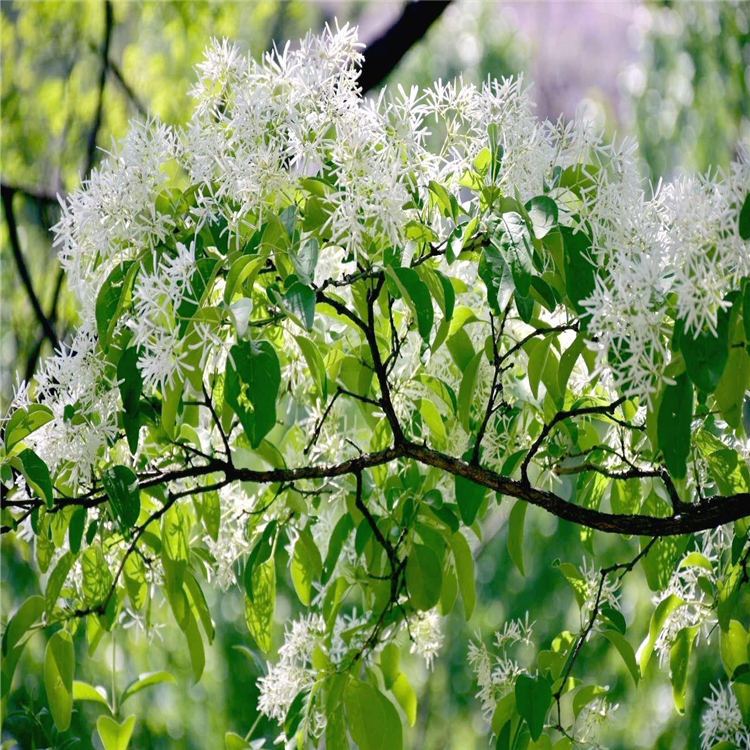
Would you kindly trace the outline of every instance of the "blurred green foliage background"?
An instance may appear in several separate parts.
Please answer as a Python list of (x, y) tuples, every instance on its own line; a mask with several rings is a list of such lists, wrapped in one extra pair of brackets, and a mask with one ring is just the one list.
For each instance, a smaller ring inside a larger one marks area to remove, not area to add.
[[(2, 181), (13, 207), (23, 258), (42, 307), (63, 342), (76, 323), (75, 305), (60, 275), (48, 229), (60, 214), (54, 196), (74, 189), (110, 142), (124, 134), (129, 119), (150, 112), (170, 123), (183, 123), (190, 113), (193, 70), (211, 36), (229, 36), (255, 55), (333, 20), (359, 22), (364, 40), (372, 39), (400, 13), (401, 4), (388, 2), (113, 2), (109, 36), (104, 2), (3, 2), (0, 7), (2, 142)], [(455, 1), (389, 77), (388, 84), (424, 85), (461, 74), (474, 82), (522, 72), (535, 83), (535, 95), (543, 116), (571, 115), (579, 104), (604, 121), (608, 132), (635, 136), (640, 141), (644, 175), (656, 178), (692, 168), (726, 167), (750, 129), (750, 2), (530, 4)], [(569, 589), (551, 566), (561, 550), (579, 545), (577, 531), (539, 513), (530, 514), (526, 527), (528, 549), (532, 549), (524, 581), (507, 558), (505, 521), (509, 508), (501, 505), (491, 518), (476, 552), (479, 604), (470, 624), (458, 613), (445, 620), (446, 645), (431, 674), (416, 659), (405, 666), (420, 699), (417, 727), (405, 737), (409, 748), (486, 748), (486, 732), (466, 658), (467, 640), (475, 631), (488, 642), (507, 619), (526, 615), (537, 622), (534, 641), (543, 649), (562, 622), (577, 630), (578, 611)], [(209, 607), (217, 621), (217, 635), (202, 682), (190, 688), (189, 657), (167, 612), (154, 612), (155, 630), (148, 635), (134, 627), (119, 632), (113, 658), (119, 690), (137, 673), (165, 667), (179, 676), (177, 683), (135, 696), (130, 707), (139, 715), (133, 747), (221, 748), (227, 729), (245, 734), (257, 717), (255, 681), (263, 665), (245, 650), (251, 643), (244, 622), (242, 594), (209, 592)], [(703, 647), (692, 677), (687, 717), (680, 719), (674, 712), (667, 673), (655, 673), (634, 694), (627, 673), (615, 659), (602, 661), (605, 641), (593, 639), (581, 656), (579, 668), (630, 697), (611, 723), (603, 744), (623, 748), (698, 748), (700, 709), (710, 682), (721, 675), (716, 643)], [(5, 412), (16, 382), (32, 373), (39, 356), (48, 354), (10, 247), (7, 221), (2, 221), (0, 263), (0, 401)], [(12, 746), (45, 747), (54, 744), (40, 674), (44, 638), (33, 639), (18, 670), (2, 736)], [(2, 622), (39, 584), (29, 546), (6, 535), (2, 540)], [(650, 614), (643, 575), (627, 579), (623, 610), (634, 632), (645, 632)], [(81, 648), (76, 659), (93, 684), (112, 682), (113, 648), (106, 640), (92, 658)], [(79, 712), (65, 738), (77, 738), (77, 747), (90, 748), (97, 706), (77, 703)], [(288, 578), (281, 580), (276, 613), (278, 646), (285, 622), (298, 614)], [(599, 538), (603, 564), (628, 557), (632, 541)], [(261, 721), (254, 736), (275, 737), (273, 726)], [(639, 592), (643, 611), (629, 606)]]

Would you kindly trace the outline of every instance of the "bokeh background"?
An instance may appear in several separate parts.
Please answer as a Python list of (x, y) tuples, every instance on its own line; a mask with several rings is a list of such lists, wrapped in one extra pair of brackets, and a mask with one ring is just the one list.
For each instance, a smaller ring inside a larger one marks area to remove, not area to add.
[[(401, 2), (296, 1), (218, 2), (4, 2), (0, 3), (2, 225), (0, 229), (0, 409), (4, 414), (17, 382), (32, 375), (54, 339), (64, 342), (76, 325), (76, 310), (57, 263), (49, 229), (60, 215), (56, 197), (74, 189), (133, 119), (149, 112), (174, 125), (185, 122), (190, 112), (193, 70), (211, 36), (231, 38), (256, 55), (336, 19), (359, 24), (361, 40), (371, 42), (384, 36), (405, 10)], [(521, 74), (533, 85), (532, 94), (541, 117), (571, 117), (580, 106), (602, 123), (609, 137), (633, 136), (639, 140), (643, 175), (655, 181), (687, 170), (728, 167), (740, 141), (750, 142), (750, 2), (473, 2), (454, 0), (385, 79), (385, 85), (424, 85), (458, 75), (477, 83), (487, 78)], [(562, 621), (576, 631), (579, 617), (572, 595), (551, 565), (562, 550), (581, 548), (576, 531), (541, 513), (528, 514), (526, 532), (531, 551), (525, 581), (512, 566), (506, 551), (506, 506), (489, 515), (483, 539), (476, 546), (479, 604), (470, 624), (457, 612), (445, 620), (446, 645), (431, 674), (416, 658), (405, 665), (419, 698), (419, 716), (405, 746), (413, 748), (483, 748), (489, 745), (466, 656), (467, 638), (476, 632), (488, 642), (507, 619), (531, 613), (537, 646), (544, 649)], [(120, 629), (114, 654), (119, 690), (137, 673), (166, 667), (178, 676), (177, 683), (135, 696), (130, 706), (139, 716), (132, 747), (219, 748), (228, 729), (244, 735), (257, 717), (255, 681), (262, 667), (250, 650), (240, 589), (231, 594), (208, 593), (218, 633), (201, 683), (190, 687), (189, 656), (166, 612), (155, 612), (155, 631), (146, 635), (136, 627)], [(634, 693), (624, 668), (598, 638), (586, 647), (576, 668), (612, 688), (614, 698), (629, 693), (601, 740), (615, 748), (699, 748), (700, 711), (710, 683), (721, 676), (717, 642), (704, 646), (694, 664), (686, 718), (675, 715), (667, 673), (654, 674)], [(44, 638), (32, 640), (19, 667), (1, 738), (26, 748), (51, 746), (40, 668)], [(2, 540), (2, 624), (20, 600), (38, 591), (39, 582), (29, 545), (5, 535)], [(625, 587), (624, 610), (630, 633), (645, 633), (650, 610), (644, 579), (634, 575)], [(92, 658), (80, 647), (78, 665), (94, 683), (111, 684), (112, 644), (104, 642)], [(82, 748), (91, 747), (97, 707), (82, 703), (66, 737)], [(284, 622), (300, 613), (289, 582), (280, 575), (275, 641), (281, 643)], [(633, 540), (599, 539), (603, 561), (627, 558)], [(43, 331), (29, 294), (30, 286), (55, 335)], [(273, 726), (261, 721), (253, 737), (275, 737)]]

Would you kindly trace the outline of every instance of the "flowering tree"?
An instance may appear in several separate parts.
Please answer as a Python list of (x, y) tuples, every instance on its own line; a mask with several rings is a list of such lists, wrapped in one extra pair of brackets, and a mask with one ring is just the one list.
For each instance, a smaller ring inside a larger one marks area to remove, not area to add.
[[(19, 388), (5, 426), (2, 459), (2, 530), (33, 541), (45, 594), (29, 598), (8, 622), (2, 641), (4, 702), (29, 632), (47, 629), (44, 675), (49, 710), (59, 731), (69, 727), (74, 700), (97, 700), (113, 712), (96, 723), (104, 747), (126, 747), (137, 718), (115, 719), (129, 695), (172, 677), (167, 672), (143, 677), (117, 698), (75, 678), (74, 635), (84, 619), (89, 650), (117, 628), (123, 612), (168, 607), (185, 636), (197, 682), (215, 632), (204, 586), (244, 587), (247, 630), (261, 651), (270, 652), (280, 548), (288, 550), (291, 580), (305, 614), (287, 627), (284, 644), (260, 681), (259, 712), (279, 722), (279, 740), (294, 746), (400, 748), (403, 726), (416, 718), (416, 696), (398, 662), (403, 647), (433, 663), (443, 643), (440, 622), (460, 597), (467, 620), (475, 607), (472, 541), (500, 502), (511, 503), (507, 551), (524, 572), (524, 522), (529, 504), (575, 525), (592, 564), (554, 561), (580, 608), (580, 630), (562, 632), (525, 667), (513, 658), (513, 646), (534, 641), (529, 621), (506, 623), (491, 654), (481, 642), (468, 645), (483, 708), (498, 747), (566, 747), (594, 742), (590, 727), (610, 711), (606, 689), (576, 671), (577, 658), (593, 637), (606, 638), (637, 685), (655, 655), (671, 676), (676, 710), (683, 713), (691, 654), (717, 629), (726, 676), (705, 711), (702, 743), (749, 744), (750, 697), (747, 632), (750, 489), (743, 411), (750, 370), (750, 159), (743, 155), (728, 173), (685, 178), (652, 190), (639, 179), (633, 144), (608, 145), (583, 122), (538, 122), (520, 80), (495, 81), (478, 88), (458, 82), (364, 102), (359, 94), (357, 33), (345, 26), (255, 63), (226, 42), (212, 44), (198, 70), (194, 115), (184, 130), (140, 122), (64, 206), (54, 233), (69, 284), (79, 298), (81, 322), (73, 341), (47, 360), (35, 381)], [(621, 606), (620, 581), (640, 567), (655, 598), (648, 633), (630, 633)], [(631, 555), (613, 561), (601, 550), (609, 535), (628, 535)], [(250, 746), (230, 733), (228, 747)]]

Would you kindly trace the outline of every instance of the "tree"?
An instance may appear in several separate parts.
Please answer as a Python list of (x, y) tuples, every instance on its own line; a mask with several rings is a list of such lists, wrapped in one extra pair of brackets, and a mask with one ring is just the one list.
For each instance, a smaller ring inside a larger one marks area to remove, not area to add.
[[(403, 720), (414, 725), (418, 700), (399, 662), (404, 645), (432, 665), (445, 641), (439, 625), (460, 598), (467, 620), (476, 604), (472, 540), (501, 503), (513, 502), (508, 518), (508, 554), (522, 575), (529, 559), (523, 529), (529, 504), (574, 525), (592, 564), (554, 561), (580, 608), (580, 629), (563, 629), (525, 665), (508, 650), (535, 640), (528, 620), (505, 623), (493, 656), (481, 642), (468, 646), (489, 728), (500, 747), (565, 747), (595, 742), (591, 727), (612, 712), (608, 689), (577, 670), (581, 654), (601, 635), (637, 685), (655, 654), (671, 674), (676, 711), (685, 712), (691, 654), (717, 626), (726, 678), (704, 712), (703, 743), (748, 743), (748, 527), (750, 488), (743, 414), (749, 374), (750, 159), (744, 156), (726, 177), (688, 177), (652, 193), (641, 183), (631, 144), (605, 145), (583, 120), (560, 126), (535, 119), (525, 90), (514, 79), (473, 87), (454, 83), (364, 104), (358, 89), (359, 43), (348, 25), (253, 62), (225, 40), (209, 47), (194, 84), (195, 112), (183, 130), (152, 120), (134, 123), (119, 147), (66, 202), (54, 233), (69, 286), (79, 298), (81, 323), (71, 344), (47, 359), (33, 382), (19, 390), (4, 428), (2, 463), (2, 531), (34, 540), (38, 573), (48, 574), (44, 594), (30, 597), (8, 622), (2, 639), (4, 703), (29, 632), (47, 631), (44, 676), (49, 711), (59, 734), (68, 730), (75, 701), (102, 703), (97, 733), (106, 748), (128, 745), (137, 716), (117, 721), (129, 696), (174, 677), (166, 671), (139, 678), (118, 696), (75, 680), (77, 625), (85, 620), (89, 650), (116, 631), (126, 608), (149, 625), (153, 608), (165, 606), (183, 633), (197, 683), (215, 630), (204, 591), (208, 584), (244, 588), (246, 627), (261, 652), (272, 650), (277, 578), (289, 574), (302, 610), (260, 683), (259, 713), (276, 721), (285, 741), (303, 746), (401, 748)], [(620, 581), (640, 567), (656, 600), (636, 656)], [(627, 535), (625, 556), (612, 559), (609, 539)], [(248, 747), (248, 738), (227, 734), (228, 747)]]

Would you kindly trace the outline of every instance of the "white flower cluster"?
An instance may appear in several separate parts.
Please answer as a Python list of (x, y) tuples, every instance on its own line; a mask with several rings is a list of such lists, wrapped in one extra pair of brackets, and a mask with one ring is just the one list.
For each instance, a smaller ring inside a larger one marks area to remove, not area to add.
[(482, 709), (486, 722), (490, 721), (498, 700), (513, 689), (516, 678), (527, 671), (517, 661), (506, 654), (507, 649), (518, 644), (530, 644), (534, 622), (529, 625), (527, 612), (525, 620), (515, 620), (505, 623), (503, 630), (495, 633), (495, 647), (499, 650), (500, 654), (491, 654), (477, 633), (477, 643), (469, 641), (468, 662), (475, 674), (479, 690), (476, 694), (482, 705)]
[(179, 242), (175, 244), (177, 251), (174, 257), (167, 255), (160, 258), (154, 253), (153, 272), (139, 274), (133, 291), (134, 303), (134, 315), (128, 323), (133, 332), (133, 343), (140, 348), (139, 365), (146, 389), (156, 389), (163, 392), (174, 386), (175, 380), (183, 377), (194, 368), (185, 362), (190, 353), (181, 334), (179, 308), (184, 300), (193, 301), (190, 286), (190, 280), (195, 270), (195, 244), (185, 245)]
[[(91, 480), (91, 469), (98, 455), (117, 436), (117, 417), (119, 406), (119, 392), (106, 373), (106, 365), (98, 348), (96, 333), (88, 321), (82, 325), (69, 345), (63, 344), (57, 353), (46, 360), (37, 376), (36, 400), (52, 409), (53, 419), (26, 438), (27, 444), (43, 457), (53, 475), (58, 474), (72, 489)], [(29, 397), (24, 389), (16, 399), (18, 407)]]
[(669, 651), (678, 632), (687, 627), (699, 627), (698, 634), (708, 640), (716, 619), (715, 611), (712, 605), (711, 600), (698, 580), (705, 577), (712, 585), (716, 585), (720, 562), (731, 547), (732, 534), (726, 526), (695, 535), (699, 546), (698, 550), (687, 554), (673, 572), (667, 587), (654, 598), (655, 606), (671, 595), (679, 597), (684, 603), (670, 613), (655, 643), (655, 650), (659, 657), (662, 668), (669, 664)]
[[(292, 623), (291, 627), (285, 630), (285, 641), (279, 650), (280, 659), (278, 663), (269, 665), (268, 674), (258, 680), (260, 695), (258, 701), (258, 711), (282, 724), (292, 702), (299, 692), (312, 686), (315, 681), (315, 671), (311, 665), (313, 651), (324, 642), (326, 627), (322, 616), (311, 614)], [(324, 727), (325, 718), (313, 711), (313, 727), (312, 736), (318, 736)]]
[(409, 652), (418, 654), (424, 658), (428, 669), (432, 669), (434, 659), (442, 647), (444, 638), (441, 628), (441, 616), (436, 608), (423, 613), (417, 613), (409, 619), (408, 628), (412, 643)]
[[(329, 659), (333, 665), (341, 664), (346, 655), (351, 655), (352, 649), (362, 648), (367, 635), (363, 628), (369, 621), (371, 613), (364, 613), (358, 617), (356, 612), (337, 616), (330, 641), (328, 641), (326, 623), (320, 614), (309, 614), (295, 621), (285, 629), (285, 640), (279, 651), (279, 662), (269, 665), (267, 674), (258, 680), (259, 691), (258, 710), (266, 716), (274, 720), (282, 727), (292, 702), (301, 691), (309, 690), (319, 677), (318, 669), (313, 665), (314, 653), (319, 651), (323, 659)], [(305, 708), (307, 719), (303, 729), (307, 737), (318, 738), (325, 731), (326, 717), (322, 708), (315, 706), (309, 712)], [(294, 742), (294, 738), (287, 738), (282, 731), (276, 742)], [(348, 632), (346, 642), (342, 636)]]
[(671, 326), (670, 314), (685, 322), (685, 335), (696, 336), (702, 332), (716, 333), (717, 315), (730, 305), (726, 298), (750, 272), (750, 243), (739, 236), (739, 212), (750, 187), (750, 152), (743, 150), (727, 176), (720, 173), (695, 177), (682, 177), (648, 195), (635, 176), (632, 157), (618, 160), (624, 172), (610, 179), (610, 169), (602, 169), (587, 217), (593, 233), (592, 252), (600, 265), (607, 267), (607, 279), (598, 278), (595, 291), (585, 304), (590, 316), (589, 331), (596, 336), (600, 369), (613, 372), (615, 384), (630, 396), (637, 396), (646, 403), (663, 381), (663, 370), (670, 360), (668, 333)]
[(709, 750), (717, 744), (723, 742), (743, 750), (750, 748), (750, 731), (743, 721), (737, 699), (729, 685), (711, 686), (712, 694), (705, 699), (706, 707), (701, 717), (701, 750)]
[(619, 704), (610, 702), (605, 696), (599, 696), (585, 706), (576, 719), (575, 726), (578, 730), (577, 742), (583, 745), (597, 748), (602, 747), (597, 740), (598, 736), (605, 726), (612, 722), (614, 713), (619, 709)]
[(153, 119), (143, 122), (133, 121), (127, 135), (119, 145), (114, 145), (99, 168), (93, 170), (88, 180), (62, 203), (62, 217), (53, 229), (68, 287), (76, 293), (86, 314), (92, 313), (99, 287), (116, 262), (131, 259), (144, 249), (152, 249), (166, 238), (174, 223), (171, 217), (157, 208), (157, 198), (169, 182), (167, 166), (175, 156), (176, 140), (173, 130)]
[[(619, 610), (619, 581), (615, 576), (609, 575), (604, 576), (603, 580), (600, 572), (593, 564), (589, 566), (588, 561), (584, 557), (581, 571), (584, 579), (585, 591), (585, 599), (580, 611), (582, 626), (589, 621), (595, 606), (599, 608), (608, 607)], [(600, 624), (598, 618), (594, 625), (593, 630), (599, 629)]]

